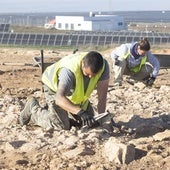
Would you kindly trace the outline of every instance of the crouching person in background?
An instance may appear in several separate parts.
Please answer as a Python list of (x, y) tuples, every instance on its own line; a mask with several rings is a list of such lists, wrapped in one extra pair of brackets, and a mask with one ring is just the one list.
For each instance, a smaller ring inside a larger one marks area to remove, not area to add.
[(160, 68), (160, 64), (158, 60), (150, 51), (150, 45), (149, 41), (145, 38), (138, 42), (123, 44), (112, 51), (111, 56), (111, 57), (113, 61), (114, 81), (114, 85), (117, 86), (121, 86), (122, 84), (123, 79), (123, 75), (129, 75), (129, 76), (126, 81), (133, 85), (136, 81), (141, 81), (147, 85), (152, 86), (158, 74)]

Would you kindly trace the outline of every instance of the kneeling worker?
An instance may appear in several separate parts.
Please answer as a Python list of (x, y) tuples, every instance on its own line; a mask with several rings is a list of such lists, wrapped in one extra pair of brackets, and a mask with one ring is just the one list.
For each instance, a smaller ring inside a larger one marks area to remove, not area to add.
[[(107, 61), (103, 58), (101, 54), (95, 51), (93, 51), (86, 53), (72, 54), (63, 58), (57, 62), (47, 67), (42, 76), (42, 79), (45, 97), (48, 105), (48, 109), (41, 108), (37, 100), (33, 96), (28, 100), (22, 112), (21, 112), (19, 120), (21, 125), (26, 125), (31, 120), (35, 125), (39, 125), (45, 129), (49, 129), (52, 128), (58, 130), (64, 129), (69, 130), (72, 126), (76, 126), (80, 127), (85, 125), (89, 127), (93, 126), (95, 122), (93, 117), (94, 115), (94, 111), (89, 101), (89, 98), (94, 89), (97, 88), (98, 101), (97, 108), (99, 114), (105, 112), (106, 106), (107, 93), (109, 80), (109, 66)], [(99, 122), (101, 126), (110, 125), (110, 120), (111, 118), (110, 115), (105, 117)]]

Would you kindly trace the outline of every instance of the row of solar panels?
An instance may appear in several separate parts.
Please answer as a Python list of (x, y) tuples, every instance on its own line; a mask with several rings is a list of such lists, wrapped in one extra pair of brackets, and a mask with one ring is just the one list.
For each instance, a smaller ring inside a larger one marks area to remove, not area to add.
[[(48, 46), (69, 46), (90, 45), (97, 45), (95, 46), (105, 45), (118, 44), (125, 43), (129, 43), (140, 40), (140, 39), (144, 37), (136, 36), (125, 36), (115, 35), (117, 36), (109, 35), (80, 35), (74, 34), (76, 35), (60, 34), (30, 34), (26, 33), (21, 34), (17, 33), (0, 33), (0, 44), (13, 45), (19, 45)], [(170, 37), (150, 36), (151, 37), (147, 37), (151, 44), (155, 44), (170, 43)]]
[(10, 24), (0, 24), (0, 32), (9, 32)]
[(65, 33), (69, 34), (76, 34), (91, 35), (114, 35), (129, 36), (140, 36), (144, 37), (149, 36), (162, 36), (167, 37), (165, 36), (170, 36), (170, 34), (168, 33), (151, 32), (142, 31), (72, 31), (68, 32)]

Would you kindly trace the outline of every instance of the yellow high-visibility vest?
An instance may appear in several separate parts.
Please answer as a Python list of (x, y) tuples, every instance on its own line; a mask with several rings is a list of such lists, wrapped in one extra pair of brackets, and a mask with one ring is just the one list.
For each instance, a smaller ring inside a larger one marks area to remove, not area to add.
[[(137, 66), (130, 69), (132, 72), (136, 73), (140, 71), (142, 67), (142, 64), (143, 66), (146, 62), (147, 58), (147, 56), (146, 56), (142, 57), (142, 58), (140, 62)], [(124, 57), (126, 59), (130, 56), (130, 52), (127, 52)]]
[(82, 106), (82, 108), (86, 110), (88, 103), (88, 99), (93, 90), (95, 89), (98, 81), (102, 74), (104, 70), (105, 65), (104, 63), (103, 67), (94, 77), (90, 78), (89, 84), (87, 88), (86, 92), (84, 92), (84, 85), (83, 74), (81, 68), (81, 64), (83, 57), (88, 53), (83, 53), (79, 54), (72, 54), (63, 58), (57, 62), (48, 67), (47, 68), (44, 72), (42, 76), (42, 80), (44, 84), (48, 86), (49, 88), (55, 92), (57, 91), (58, 77), (59, 76), (57, 76), (60, 69), (63, 68), (63, 67), (68, 69), (74, 74), (76, 82), (75, 89), (75, 90), (71, 96), (67, 96), (68, 99), (75, 104)]

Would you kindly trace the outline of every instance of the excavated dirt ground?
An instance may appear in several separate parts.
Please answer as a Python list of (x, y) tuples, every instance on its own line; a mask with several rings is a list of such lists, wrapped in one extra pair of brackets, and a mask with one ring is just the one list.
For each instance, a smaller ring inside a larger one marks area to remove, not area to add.
[[(0, 48), (0, 137), (0, 169), (5, 169), (17, 170), (21, 169), (36, 170), (64, 170), (86, 170), (84, 169), (109, 170), (111, 169), (116, 170), (139, 170), (169, 170), (170, 164), (170, 75), (170, 69), (161, 69), (158, 77), (152, 88), (144, 86), (141, 82), (133, 86), (125, 82), (122, 87), (113, 88), (113, 76), (112, 72), (108, 93), (107, 108), (110, 113), (114, 115), (114, 121), (126, 129), (130, 128), (135, 130), (133, 134), (128, 131), (119, 131), (115, 128), (114, 133), (110, 137), (99, 128), (86, 131), (77, 130), (73, 128), (69, 131), (64, 131), (51, 133), (43, 131), (40, 127), (35, 127), (30, 124), (26, 126), (22, 127), (18, 124), (18, 117), (26, 102), (27, 97), (31, 95), (38, 98), (42, 107), (45, 103), (42, 91), (41, 80), (41, 72), (40, 68), (34, 66), (33, 57), (40, 56), (40, 50), (21, 48)], [(107, 156), (103, 151), (105, 144), (110, 138), (116, 139), (117, 141), (126, 145), (131, 144), (135, 147), (135, 155), (134, 160), (127, 164), (120, 164), (109, 160)], [(69, 54), (73, 51), (45, 50), (44, 56), (55, 58)], [(156, 48), (152, 52), (170, 54), (170, 48)], [(101, 52), (111, 65), (111, 61), (109, 57), (111, 49)], [(96, 92), (90, 97), (95, 109), (97, 103)]]

